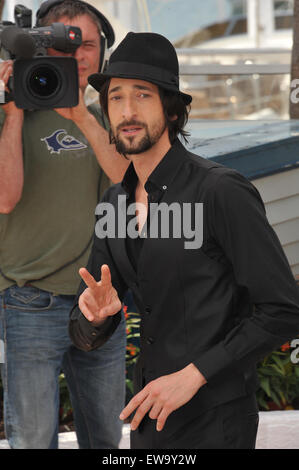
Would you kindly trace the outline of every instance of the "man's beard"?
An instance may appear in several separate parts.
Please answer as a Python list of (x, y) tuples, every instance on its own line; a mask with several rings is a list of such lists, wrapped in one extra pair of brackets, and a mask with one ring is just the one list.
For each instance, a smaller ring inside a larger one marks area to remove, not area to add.
[[(158, 124), (158, 126), (155, 126), (151, 133), (150, 133), (147, 125), (143, 123), (136, 121), (126, 121), (117, 126), (115, 134), (112, 133), (111, 143), (114, 143), (118, 152), (124, 156), (128, 155), (144, 153), (150, 149), (158, 142), (160, 138), (163, 134), (167, 126), (165, 121)], [(133, 143), (135, 137), (127, 137), (129, 143), (126, 143), (126, 141), (121, 139), (119, 135), (122, 128), (126, 126), (135, 126), (143, 128), (145, 131), (145, 135), (141, 140), (137, 141), (135, 145)]]

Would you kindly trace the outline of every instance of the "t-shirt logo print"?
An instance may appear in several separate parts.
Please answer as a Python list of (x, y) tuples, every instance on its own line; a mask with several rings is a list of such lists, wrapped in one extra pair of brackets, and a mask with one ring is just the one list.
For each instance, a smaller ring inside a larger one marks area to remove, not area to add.
[(88, 147), (73, 136), (67, 134), (67, 131), (63, 129), (59, 129), (49, 136), (40, 140), (46, 142), (48, 149), (51, 153), (55, 153), (59, 154), (63, 150), (69, 151), (72, 150), (78, 150), (83, 149)]

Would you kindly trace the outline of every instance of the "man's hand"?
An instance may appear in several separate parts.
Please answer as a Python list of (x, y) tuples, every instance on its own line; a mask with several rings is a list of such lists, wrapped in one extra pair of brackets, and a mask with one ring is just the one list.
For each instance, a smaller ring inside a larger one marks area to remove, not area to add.
[(149, 383), (136, 395), (135, 395), (121, 413), (120, 419), (125, 419), (130, 416), (133, 411), (136, 410), (134, 417), (131, 423), (131, 429), (135, 430), (148, 411), (150, 419), (157, 419), (156, 431), (161, 431), (165, 424), (166, 420), (171, 413), (188, 402), (206, 382), (206, 380), (196, 367), (195, 365), (191, 363), (183, 369), (177, 372), (159, 378)]
[(63, 117), (71, 120), (76, 124), (79, 126), (81, 122), (83, 122), (88, 118), (90, 114), (88, 111), (84, 101), (84, 97), (83, 93), (80, 88), (79, 91), (79, 101), (78, 105), (73, 107), (67, 108), (56, 108), (55, 111)]
[[(9, 79), (13, 72), (13, 62), (12, 60), (8, 60), (6, 61), (1, 62), (0, 67), (0, 81), (2, 81), (4, 88), (6, 92), (10, 92), (7, 86)], [(8, 115), (15, 117), (13, 118), (18, 118), (23, 119), (23, 110), (16, 107), (14, 101), (11, 101), (7, 103), (6, 104), (2, 103), (2, 107), (8, 117)]]
[(85, 282), (88, 287), (83, 292), (80, 296), (78, 304), (81, 311), (86, 318), (95, 325), (101, 324), (107, 317), (115, 314), (121, 310), (121, 304), (117, 292), (113, 287), (111, 281), (111, 276), (109, 268), (107, 265), (102, 265), (101, 270), (101, 280), (97, 282), (94, 278), (88, 271), (86, 268), (81, 268), (79, 271), (80, 276)]

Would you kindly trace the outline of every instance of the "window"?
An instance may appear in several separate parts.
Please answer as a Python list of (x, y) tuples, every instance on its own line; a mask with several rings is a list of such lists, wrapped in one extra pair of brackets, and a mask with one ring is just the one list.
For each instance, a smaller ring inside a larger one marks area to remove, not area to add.
[(247, 5), (247, 0), (230, 0), (232, 10), (232, 14), (235, 15), (246, 15)]
[(293, 25), (293, 13), (294, 1), (292, 0), (274, 0), (275, 23), (275, 28), (276, 30), (287, 29), (292, 29)]

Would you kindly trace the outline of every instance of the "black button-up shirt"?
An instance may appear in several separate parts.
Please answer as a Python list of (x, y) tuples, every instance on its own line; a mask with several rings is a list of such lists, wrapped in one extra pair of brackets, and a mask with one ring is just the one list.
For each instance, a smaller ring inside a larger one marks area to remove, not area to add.
[[(263, 203), (257, 189), (237, 172), (188, 152), (177, 139), (174, 144), (149, 177), (145, 187), (150, 201), (165, 203), (169, 206), (173, 203), (203, 204), (202, 245), (196, 249), (186, 248), (186, 236), (177, 237), (171, 232), (169, 238), (146, 236), (143, 241), (133, 267), (130, 257), (134, 243), (129, 250), (124, 237), (104, 238), (95, 237), (88, 268), (95, 278), (99, 278), (100, 266), (105, 263), (110, 267), (113, 284), (122, 300), (127, 288), (131, 289), (141, 316), (141, 354), (138, 366), (136, 389), (154, 378), (179, 370), (191, 362), (197, 366), (208, 382), (190, 402), (208, 406), (241, 396), (256, 388), (255, 363), (275, 348), (299, 334), (299, 290), (277, 237), (267, 220)], [(70, 333), (73, 341), (80, 348), (88, 350), (101, 346), (117, 327), (120, 313), (109, 319), (99, 328), (92, 327), (75, 305), (70, 317)], [(122, 183), (113, 186), (105, 192), (104, 201), (111, 203), (116, 210), (116, 219), (121, 208), (117, 197), (123, 196), (126, 202), (122, 209), (126, 208), (135, 190), (137, 177), (131, 163)], [(78, 296), (86, 286), (81, 282)], [(157, 210), (152, 216), (151, 225), (158, 214)], [(190, 220), (195, 223), (194, 210)]]

